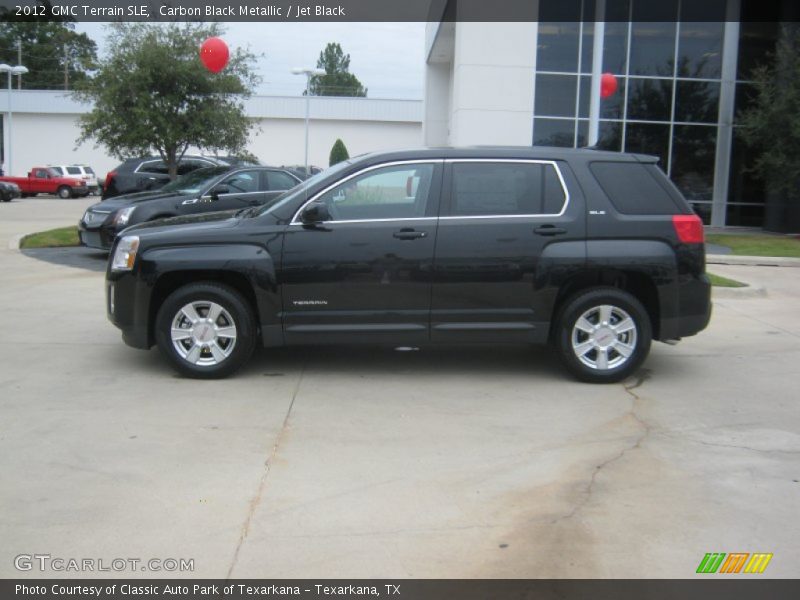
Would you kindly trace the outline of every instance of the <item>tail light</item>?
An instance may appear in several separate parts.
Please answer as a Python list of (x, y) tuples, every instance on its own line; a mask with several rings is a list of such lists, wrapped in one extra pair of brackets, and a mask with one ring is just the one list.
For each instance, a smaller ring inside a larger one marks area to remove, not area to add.
[(674, 215), (672, 220), (675, 231), (680, 242), (688, 244), (700, 244), (704, 243), (704, 233), (703, 224), (700, 218), (696, 215)]
[(104, 186), (107, 189), (109, 189), (111, 184), (112, 179), (117, 175), (116, 171), (110, 171), (112, 172), (108, 172), (105, 179)]

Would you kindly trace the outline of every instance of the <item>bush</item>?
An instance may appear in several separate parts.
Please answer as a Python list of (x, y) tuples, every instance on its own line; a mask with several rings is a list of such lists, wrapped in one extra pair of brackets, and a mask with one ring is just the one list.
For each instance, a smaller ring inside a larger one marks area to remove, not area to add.
[(329, 166), (332, 166), (338, 163), (349, 159), (349, 154), (346, 147), (341, 139), (337, 139), (332, 148), (330, 154), (329, 162)]

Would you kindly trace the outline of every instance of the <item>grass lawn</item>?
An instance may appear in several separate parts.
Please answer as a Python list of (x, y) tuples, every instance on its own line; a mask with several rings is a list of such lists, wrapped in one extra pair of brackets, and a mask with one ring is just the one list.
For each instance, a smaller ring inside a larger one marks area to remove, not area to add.
[(712, 234), (706, 234), (706, 241), (710, 243), (729, 247), (734, 255), (764, 256), (775, 257), (800, 257), (800, 239), (784, 236), (762, 235)]
[(36, 233), (24, 237), (21, 242), (20, 247), (24, 249), (35, 248), (75, 246), (79, 246), (78, 230), (76, 226), (69, 226)]
[(710, 280), (713, 286), (721, 287), (736, 288), (747, 287), (748, 285), (744, 283), (724, 277), (711, 273), (707, 273)]

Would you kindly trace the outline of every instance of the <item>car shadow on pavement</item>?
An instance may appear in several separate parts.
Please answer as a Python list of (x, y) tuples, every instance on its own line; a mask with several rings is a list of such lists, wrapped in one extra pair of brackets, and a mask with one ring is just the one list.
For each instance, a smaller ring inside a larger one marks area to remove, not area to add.
[(23, 254), (32, 258), (58, 265), (84, 269), (97, 272), (104, 272), (106, 268), (108, 253), (101, 250), (79, 246), (77, 247), (43, 248), (27, 249), (20, 249)]
[(294, 372), (301, 368), (316, 375), (344, 375), (350, 377), (383, 377), (401, 378), (432, 375), (463, 376), (474, 373), (486, 378), (520, 375), (567, 377), (566, 371), (562, 369), (554, 348), (547, 346), (476, 344), (472, 345), (431, 345), (410, 349), (403, 347), (399, 349), (384, 345), (368, 346), (312, 346), (260, 349), (243, 371), (245, 375), (278, 376), (285, 371)]
[[(455, 346), (431, 345), (412, 350), (397, 350), (387, 345), (331, 345), (257, 349), (250, 361), (228, 381), (251, 381), (255, 378), (297, 377), (299, 370), (314, 377), (344, 378), (354, 382), (360, 379), (381, 379), (392, 380), (421, 377), (478, 377), (489, 380), (497, 379), (502, 386), (506, 378), (529, 376), (533, 379), (575, 381), (562, 367), (554, 349), (549, 346), (477, 344)], [(140, 372), (148, 372), (151, 376), (184, 378), (172, 369), (161, 353), (155, 348), (145, 352), (125, 347), (121, 340), (119, 351), (114, 351), (114, 361)]]

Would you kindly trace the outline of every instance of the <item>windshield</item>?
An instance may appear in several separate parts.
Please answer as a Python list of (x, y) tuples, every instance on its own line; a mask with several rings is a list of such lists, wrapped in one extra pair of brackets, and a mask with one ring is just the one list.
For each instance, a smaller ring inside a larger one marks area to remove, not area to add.
[(160, 191), (169, 192), (174, 192), (180, 194), (198, 194), (213, 180), (222, 174), (230, 170), (230, 166), (219, 166), (215, 167), (200, 168), (179, 177), (161, 188)]
[(50, 175), (54, 177), (58, 177), (62, 176), (62, 173), (60, 168), (48, 168), (47, 171)]
[(272, 202), (260, 207), (258, 211), (254, 213), (254, 217), (265, 213), (280, 206), (294, 198), (305, 195), (309, 189), (315, 185), (320, 181), (349, 167), (353, 163), (349, 161), (343, 161), (318, 173), (275, 198)]

